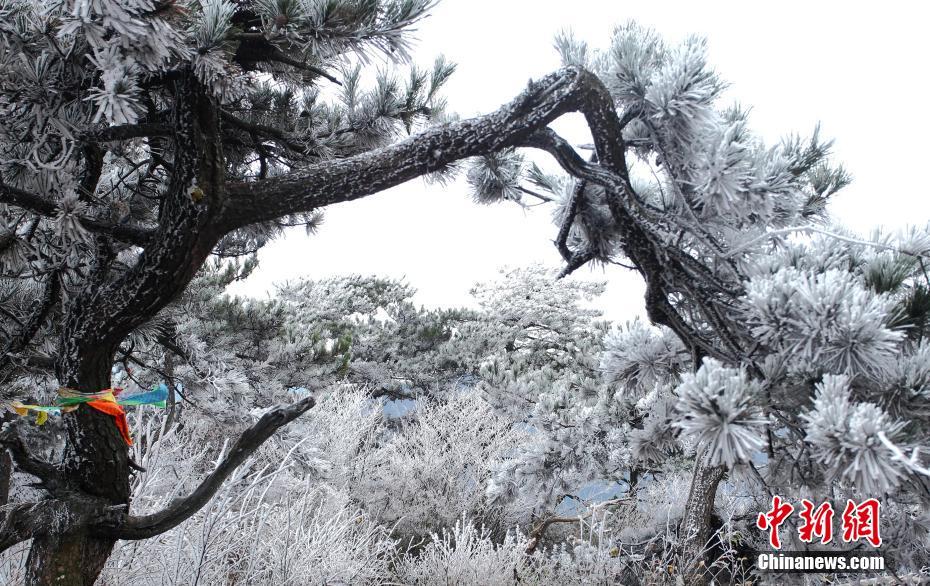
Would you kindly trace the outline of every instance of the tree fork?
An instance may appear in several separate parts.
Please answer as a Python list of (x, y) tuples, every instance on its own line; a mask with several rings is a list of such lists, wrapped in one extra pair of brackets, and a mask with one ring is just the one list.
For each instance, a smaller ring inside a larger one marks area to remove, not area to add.
[[(91, 394), (110, 387), (110, 371), (119, 342), (133, 329), (143, 323), (181, 292), (208, 256), (221, 234), (211, 227), (211, 213), (222, 194), (223, 170), (221, 147), (218, 140), (216, 107), (190, 73), (175, 81), (176, 106), (175, 111), (175, 171), (161, 213), (159, 230), (164, 238), (145, 251), (134, 269), (108, 286), (86, 288), (72, 302), (66, 312), (55, 370), (60, 385)], [(66, 415), (67, 441), (62, 469), (78, 492), (128, 512), (130, 500), (130, 466), (126, 447), (110, 416), (86, 407)], [(91, 586), (99, 575), (118, 537), (95, 532), (85, 521), (35, 535), (27, 561), (27, 585)], [(80, 504), (68, 500), (64, 517), (79, 517)], [(203, 198), (191, 197), (191, 189), (200, 188)]]
[[(174, 78), (174, 159), (171, 181), (160, 211), (159, 225), (134, 268), (108, 285), (81, 292), (66, 311), (56, 370), (61, 384), (89, 393), (109, 387), (110, 369), (115, 350), (124, 337), (163, 308), (185, 288), (223, 235), (245, 226), (372, 195), (419, 176), (442, 169), (459, 160), (521, 146), (544, 148), (559, 157), (559, 145), (545, 142), (548, 124), (566, 113), (581, 112), (589, 125), (597, 151), (597, 165), (579, 159), (582, 166), (568, 169), (574, 176), (611, 186), (610, 210), (642, 232), (662, 223), (649, 208), (635, 198), (627, 176), (622, 127), (609, 92), (595, 75), (579, 67), (567, 67), (530, 84), (521, 95), (492, 114), (436, 127), (398, 143), (339, 160), (315, 164), (284, 175), (251, 182), (226, 183), (218, 116), (219, 108), (187, 71)], [(37, 538), (30, 553), (30, 584), (91, 584), (100, 571), (117, 537), (144, 538), (188, 518), (216, 489), (199, 492), (197, 507), (175, 509), (170, 523), (150, 518), (146, 527), (126, 532), (92, 533), (86, 526)], [(85, 493), (128, 509), (129, 466), (125, 448), (109, 418), (86, 408), (68, 416), (69, 444), (64, 468), (74, 474)]]

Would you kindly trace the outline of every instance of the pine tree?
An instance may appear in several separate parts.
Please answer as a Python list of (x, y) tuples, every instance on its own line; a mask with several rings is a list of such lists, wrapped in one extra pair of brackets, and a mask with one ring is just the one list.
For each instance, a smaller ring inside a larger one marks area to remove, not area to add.
[[(679, 410), (669, 421), (647, 420), (663, 442), (639, 450), (656, 456), (671, 446), (669, 424), (699, 452), (682, 528), (686, 547), (697, 550), (709, 537), (714, 496), (727, 468), (742, 465), (753, 452), (770, 445), (771, 470), (780, 469), (773, 455), (805, 441), (831, 465), (829, 478), (851, 482), (874, 478), (873, 490), (893, 491), (925, 482), (924, 426), (898, 420), (922, 409), (926, 289), (919, 283), (928, 241), (919, 235), (857, 265), (875, 246), (832, 233), (809, 260), (787, 235), (818, 230), (826, 201), (849, 181), (844, 170), (827, 165), (828, 144), (815, 135), (768, 148), (749, 132), (746, 112), (717, 104), (724, 83), (707, 66), (700, 38), (669, 48), (652, 32), (631, 24), (617, 28), (608, 51), (595, 51), (566, 35), (556, 41), (566, 67), (528, 85), (522, 94), (490, 115), (449, 122), (440, 92), (454, 67), (440, 58), (431, 69), (408, 68), (410, 31), (432, 7), (430, 0), (207, 0), (189, 3), (130, 0), (55, 2), (8, 0), (0, 4), (0, 197), (4, 345), (0, 374), (20, 398), (56, 387), (88, 395), (113, 387), (113, 365), (138, 359), (135, 346), (148, 346), (168, 379), (177, 357), (191, 370), (199, 365), (184, 340), (184, 296), (220, 287), (230, 273), (203, 271), (209, 259), (247, 257), (287, 226), (315, 227), (325, 206), (364, 197), (417, 177), (449, 172), (458, 160), (474, 159), (466, 175), (480, 201), (514, 200), (528, 193), (558, 203), (557, 245), (569, 273), (590, 262), (624, 262), (644, 277), (648, 318), (676, 339), (661, 367), (644, 370), (623, 350), (610, 368), (621, 380), (654, 381)], [(150, 538), (174, 527), (201, 509), (231, 472), (275, 432), (314, 405), (309, 397), (261, 416), (193, 492), (148, 515), (130, 515), (131, 459), (112, 417), (85, 406), (63, 416), (67, 439), (61, 462), (47, 462), (25, 444), (17, 424), (0, 434), (18, 469), (39, 478), (43, 499), (2, 509), (1, 549), (31, 538), (29, 584), (92, 584), (117, 540)], [(314, 314), (311, 327), (291, 328), (277, 319), (302, 297), (322, 294), (311, 286), (264, 305), (227, 307), (218, 324), (246, 324), (252, 337), (214, 333), (185, 340), (229, 340), (220, 350), (249, 366), (225, 370), (227, 388), (247, 390), (249, 377), (286, 389), (301, 368), (343, 374), (365, 349), (352, 343), (350, 325)], [(570, 111), (582, 113), (592, 133), (591, 155), (585, 158), (547, 125)], [(414, 332), (428, 348), (452, 334), (449, 316), (436, 316), (433, 326)], [(546, 151), (567, 174), (555, 177), (527, 163), (525, 149)], [(368, 76), (368, 57), (375, 53), (392, 57), (395, 68)], [(565, 338), (525, 334), (512, 345), (559, 343)], [(195, 279), (214, 281), (191, 289)]]
[[(52, 3), (11, 0), (2, 4), (2, 198), (6, 226), (3, 246), (10, 303), (4, 316), (6, 374), (53, 364), (57, 385), (85, 394), (111, 388), (111, 365), (126, 338), (178, 297), (211, 254), (228, 256), (251, 252), (286, 225), (313, 225), (322, 207), (359, 198), (422, 175), (441, 171), (457, 160), (517, 145), (563, 112), (607, 108), (599, 81), (579, 69), (561, 71), (533, 84), (516, 101), (485, 117), (441, 126), (395, 143), (395, 136), (442, 118), (442, 100), (438, 92), (453, 68), (441, 59), (432, 69), (377, 75), (367, 90), (360, 66), (373, 51), (402, 61), (409, 56), (408, 32), (429, 10), (429, 0), (302, 2), (232, 2), (221, 0), (186, 4), (145, 0)], [(35, 509), (26, 505), (7, 512), (4, 545), (32, 538), (32, 583), (93, 583), (116, 538), (149, 538), (185, 518), (216, 488), (223, 474), (212, 475), (196, 493), (160, 514), (142, 520), (128, 515), (130, 464), (112, 418), (84, 407), (68, 415), (68, 453), (61, 464), (49, 464), (18, 448), (13, 450), (20, 469), (39, 475), (50, 496)], [(310, 400), (276, 412), (243, 438), (243, 450), (310, 407)], [(68, 522), (48, 528), (41, 520), (52, 516)]]
[[(718, 486), (728, 473), (756, 484), (757, 494), (799, 494), (843, 505), (848, 498), (884, 497), (903, 544), (897, 560), (910, 568), (922, 565), (921, 547), (911, 538), (923, 521), (915, 502), (926, 503), (927, 474), (925, 389), (922, 371), (927, 304), (926, 228), (860, 238), (828, 223), (827, 201), (851, 180), (846, 171), (827, 162), (830, 146), (816, 131), (807, 140), (791, 135), (772, 148), (750, 133), (745, 110), (717, 105), (724, 84), (704, 63), (702, 40), (691, 38), (677, 47), (667, 47), (652, 32), (630, 24), (616, 30), (608, 50), (596, 51), (566, 35), (556, 41), (565, 62), (597, 72), (624, 113), (624, 144), (636, 157), (623, 161), (628, 180), (614, 192), (596, 174), (605, 163), (602, 148), (586, 163), (555, 138), (541, 139), (573, 177), (553, 177), (524, 162), (518, 153), (508, 153), (507, 164), (484, 158), (480, 185), (489, 197), (508, 197), (529, 184), (560, 205), (558, 245), (569, 272), (588, 260), (630, 264), (647, 281), (646, 310), (657, 330), (634, 324), (609, 336), (602, 368), (628, 400), (632, 473), (637, 462), (656, 464), (685, 451), (695, 458), (693, 478), (679, 531), (689, 581), (707, 578), (700, 566), (712, 537), (712, 519)], [(625, 206), (614, 197), (618, 191), (627, 197)], [(623, 428), (623, 416), (612, 427)]]

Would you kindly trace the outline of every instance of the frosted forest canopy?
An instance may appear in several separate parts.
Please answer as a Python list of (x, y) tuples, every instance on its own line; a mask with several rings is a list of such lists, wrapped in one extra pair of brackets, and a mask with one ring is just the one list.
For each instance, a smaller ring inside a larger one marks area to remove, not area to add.
[[(634, 23), (619, 25), (599, 50), (565, 33), (554, 42), (564, 64), (494, 112), (464, 121), (445, 111), (442, 89), (455, 67), (440, 57), (427, 69), (411, 65), (410, 33), (433, 6), (429, 0), (1, 1), (0, 8), (0, 373), (6, 400), (42, 405), (116, 388), (170, 387), (167, 409), (130, 409), (131, 448), (109, 413), (83, 404), (40, 427), (9, 413), (2, 429), (0, 535), (4, 580), (31, 584), (254, 583), (686, 583), (745, 580), (751, 570), (744, 553), (766, 543), (753, 522), (775, 493), (814, 501), (881, 498), (886, 558), (899, 575), (927, 567), (929, 348), (924, 339), (930, 302), (930, 236), (926, 228), (859, 236), (831, 224), (826, 204), (851, 179), (815, 130), (768, 146), (751, 132), (747, 111), (720, 99), (726, 84), (706, 62), (703, 39), (671, 44)], [(412, 305), (410, 285), (373, 276), (290, 283), (268, 301), (226, 297), (224, 287), (256, 269), (256, 252), (288, 226), (316, 229), (324, 209), (422, 176), (441, 183), (463, 175), (478, 203), (543, 201), (553, 209), (555, 243), (565, 263), (559, 274), (536, 268), (514, 270), (474, 290), (480, 309), (423, 310)], [(644, 278), (646, 321), (608, 325), (585, 303), (602, 290), (569, 274), (590, 263), (620, 263)], [(584, 115), (593, 143), (573, 146), (548, 126), (572, 111)], [(782, 533), (793, 549), (808, 548), (788, 525)]]

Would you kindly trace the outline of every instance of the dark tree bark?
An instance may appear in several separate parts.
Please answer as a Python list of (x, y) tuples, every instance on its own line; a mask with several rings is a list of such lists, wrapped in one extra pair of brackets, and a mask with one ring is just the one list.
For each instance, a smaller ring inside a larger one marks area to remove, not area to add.
[[(719, 484), (726, 476), (726, 468), (722, 466), (712, 466), (703, 461), (703, 454), (697, 453), (688, 499), (685, 504), (683, 517), (678, 530), (679, 543), (677, 552), (681, 560), (681, 571), (688, 582), (700, 586), (709, 582), (710, 576), (707, 571), (710, 552), (714, 549), (711, 540), (713, 536), (712, 520), (716, 495)], [(692, 366), (695, 371), (700, 368), (704, 355), (700, 348), (692, 346)]]
[[(92, 409), (80, 408), (68, 417), (66, 425), (68, 431), (66, 453), (62, 466), (70, 481), (82, 491), (115, 506), (121, 505), (128, 506), (130, 496), (128, 454), (125, 444), (109, 416)], [(75, 528), (68, 532), (50, 531), (34, 537), (27, 561), (28, 575), (27, 584), (88, 585), (93, 584), (103, 567), (115, 543), (115, 539), (93, 535), (87, 526)], [(78, 390), (95, 388), (87, 385), (77, 385)], [(105, 374), (109, 378), (109, 367)]]
[[(9, 498), (13, 467), (13, 460), (7, 450), (0, 449), (0, 507), (6, 506), (9, 502)], [(0, 418), (0, 427), (8, 423), (12, 423), (13, 415), (9, 413), (4, 413)]]
[[(222, 235), (213, 222), (214, 209), (222, 201), (224, 164), (217, 131), (217, 107), (189, 73), (175, 82), (175, 170), (161, 214), (158, 240), (145, 250), (136, 267), (107, 286), (85, 286), (66, 309), (55, 372), (61, 385), (87, 394), (110, 388), (110, 373), (118, 344), (134, 329), (146, 321), (184, 290)], [(65, 455), (61, 467), (74, 490), (128, 510), (130, 469), (127, 448), (110, 416), (83, 406), (65, 417), (67, 432)], [(52, 531), (34, 538), (27, 562), (29, 584), (68, 586), (93, 584), (102, 569), (117, 538), (92, 532), (89, 527), (80, 527), (65, 533)], [(105, 257), (92, 274), (106, 276)], [(195, 185), (203, 197), (191, 196)]]
[(7, 505), (9, 501), (11, 479), (13, 468), (13, 463), (12, 459), (8, 453), (4, 451), (0, 453), (0, 507)]
[(695, 465), (691, 486), (678, 536), (681, 541), (680, 554), (683, 561), (682, 572), (686, 577), (687, 583), (699, 585), (707, 583), (710, 578), (707, 572), (708, 553), (711, 548), (712, 530), (712, 518), (716, 493), (720, 482), (724, 479), (726, 472), (724, 467), (707, 465), (698, 461)]
[[(597, 78), (581, 69), (566, 69), (530, 86), (518, 99), (490, 116), (441, 127), (393, 146), (339, 161), (320, 164), (284, 177), (226, 187), (223, 175), (225, 166), (218, 126), (219, 108), (189, 73), (174, 80), (174, 159), (171, 181), (160, 212), (159, 223), (135, 267), (113, 280), (107, 281), (109, 257), (101, 256), (90, 274), (100, 282), (87, 283), (65, 308), (56, 367), (60, 385), (90, 394), (110, 387), (110, 370), (118, 344), (134, 329), (153, 316), (185, 288), (223, 235), (239, 227), (378, 192), (466, 157), (480, 155), (519, 144), (528, 135), (566, 112), (583, 107), (587, 98), (597, 96), (597, 106), (613, 108)], [(129, 468), (127, 449), (109, 416), (82, 407), (65, 417), (68, 432), (65, 460), (60, 464), (69, 491), (82, 496), (59, 495), (54, 511), (66, 521), (44, 530), (30, 517), (53, 505), (50, 501), (38, 509), (19, 508), (9, 514), (21, 531), (34, 531), (28, 562), (30, 584), (69, 586), (93, 584), (117, 539), (156, 535), (184, 520), (205, 503), (225, 476), (221, 474), (182, 504), (159, 516), (102, 527), (89, 522), (87, 510), (129, 510)], [(15, 194), (18, 203), (48, 214), (42, 203)]]

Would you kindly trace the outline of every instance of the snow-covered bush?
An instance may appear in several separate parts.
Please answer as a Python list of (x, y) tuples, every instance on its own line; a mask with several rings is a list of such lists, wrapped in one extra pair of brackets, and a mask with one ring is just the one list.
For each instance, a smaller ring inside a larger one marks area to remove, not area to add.
[[(102, 584), (212, 584), (233, 582), (255, 584), (378, 584), (387, 573), (396, 547), (388, 526), (380, 524), (350, 498), (345, 485), (359, 458), (344, 454), (358, 450), (347, 434), (358, 428), (346, 419), (358, 420), (363, 413), (357, 412), (359, 393), (329, 401), (345, 409), (337, 410), (325, 400), (319, 418), (320, 427), (334, 434), (321, 446), (318, 436), (292, 442), (283, 437), (276, 449), (287, 450), (283, 459), (273, 450), (258, 454), (238, 468), (208, 505), (180, 525), (152, 540), (119, 542), (100, 579)], [(204, 438), (194, 441), (188, 428), (173, 427), (149, 444), (141, 461), (147, 470), (136, 477), (134, 497), (140, 513), (157, 510), (185, 491), (195, 478), (221, 460), (227, 445), (204, 445)], [(306, 443), (333, 459), (308, 471), (307, 460), (298, 452)], [(349, 442), (336, 450), (336, 433)], [(336, 424), (331, 420), (338, 415), (344, 416)]]
[(463, 515), (502, 535), (525, 519), (525, 512), (498, 503), (488, 491), (495, 466), (521, 443), (530, 440), (512, 420), (494, 411), (478, 392), (466, 390), (443, 399), (422, 400), (375, 453), (366, 484), (370, 493), (366, 497), (370, 510), (375, 512), (383, 523), (393, 526), (400, 536), (422, 536), (454, 525)]

